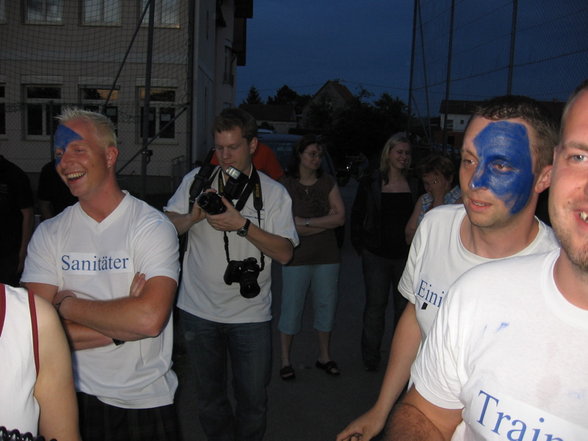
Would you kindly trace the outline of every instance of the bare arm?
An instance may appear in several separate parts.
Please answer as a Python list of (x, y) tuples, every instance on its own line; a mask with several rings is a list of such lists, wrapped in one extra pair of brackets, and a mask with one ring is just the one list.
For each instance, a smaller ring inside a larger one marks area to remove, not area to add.
[(164, 212), (167, 216), (174, 225), (179, 235), (186, 233), (195, 223), (199, 222), (205, 218), (205, 214), (198, 205), (199, 204), (195, 203), (190, 213), (182, 214), (175, 212)]
[(312, 235), (329, 229), (333, 229), (342, 225), (345, 223), (345, 210), (343, 201), (338, 186), (335, 184), (329, 193), (329, 203), (330, 209), (328, 214), (324, 216), (311, 218), (303, 218), (296, 215), (295, 220), (296, 229), (299, 235), (304, 236)]
[(145, 281), (143, 287), (136, 275), (128, 296), (110, 300), (90, 300), (78, 298), (70, 291), (63, 291), (57, 292), (57, 288), (50, 285), (28, 283), (27, 287), (33, 292), (43, 296), (54, 304), (59, 304), (59, 312), (64, 320), (64, 325), (73, 347), (76, 350), (108, 345), (112, 343), (113, 338), (125, 341), (130, 341), (157, 336), (165, 326), (170, 314), (177, 284), (173, 279), (163, 276), (157, 276)]
[[(86, 349), (88, 348), (104, 346), (112, 344), (112, 339), (92, 329), (67, 320), (63, 320), (64, 329), (73, 350)], [(39, 296), (52, 303), (57, 293), (57, 288), (56, 286), (39, 283), (29, 282), (23, 284), (29, 291)], [(72, 336), (77, 336), (75, 342)]]
[[(74, 297), (64, 298), (69, 294), (68, 290), (57, 295), (64, 299), (58, 311), (63, 318), (93, 329), (109, 337), (125, 341), (139, 340), (144, 338), (155, 337), (160, 334), (166, 324), (170, 314), (177, 285), (174, 279), (163, 276), (157, 276), (146, 280), (144, 286), (139, 295), (131, 295), (110, 300), (90, 300)], [(56, 303), (60, 300), (58, 296), (53, 302)]]
[(421, 210), (422, 210), (423, 196), (418, 198), (412, 213), (406, 225), (405, 230), (405, 239), (407, 244), (410, 245), (415, 234), (418, 226), (418, 220)]
[(35, 386), (34, 395), (40, 406), (39, 433), (47, 439), (57, 439), (61, 441), (80, 441), (78, 426), (78, 412), (73, 380), (70, 351), (60, 322), (52, 306), (42, 298), (37, 297), (35, 301), (38, 321), (39, 343), (39, 371)]
[[(282, 264), (289, 262), (293, 253), (293, 246), (289, 239), (268, 232), (260, 228), (252, 222), (251, 223), (247, 235), (245, 239), (250, 241), (253, 245), (266, 255)], [(223, 214), (213, 215), (206, 214), (206, 218), (210, 225), (214, 228), (221, 231), (236, 231), (243, 227), (247, 220), (222, 196), (222, 201), (227, 209)]]
[(414, 304), (409, 302), (406, 307), (397, 325), (392, 342), (388, 363), (378, 398), (372, 408), (352, 422), (337, 436), (337, 441), (353, 440), (353, 436), (361, 435), (362, 441), (368, 441), (381, 432), (392, 408), (410, 378), (410, 368), (416, 357), (421, 339), (421, 335), (416, 316)]
[(392, 414), (386, 428), (386, 432), (383, 439), (386, 441), (449, 441), (458, 425), (462, 419), (461, 414), (463, 409), (447, 409), (436, 406), (429, 402), (418, 393), (413, 386)]

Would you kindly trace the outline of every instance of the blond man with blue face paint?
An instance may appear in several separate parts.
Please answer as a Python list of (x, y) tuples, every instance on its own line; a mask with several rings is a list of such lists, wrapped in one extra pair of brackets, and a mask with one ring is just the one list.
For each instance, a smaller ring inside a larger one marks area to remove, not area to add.
[[(555, 150), (553, 163), (539, 179), (545, 186), (550, 184), (549, 215), (554, 229), (562, 247), (550, 252), (488, 263), (472, 269), (458, 279), (451, 287), (447, 302), (443, 306), (411, 371), (414, 385), (393, 415), (385, 439), (389, 441), (499, 440), (522, 441), (576, 441), (588, 439), (588, 378), (586, 374), (588, 329), (588, 141), (588, 81), (584, 81), (568, 102), (562, 120), (561, 140)], [(511, 207), (517, 206), (512, 198), (507, 198)]]
[(391, 347), (388, 365), (378, 399), (371, 409), (347, 426), (337, 437), (337, 441), (352, 440), (369, 440), (381, 431), (394, 404), (404, 389), (410, 377), (410, 368), (442, 305), (446, 300), (449, 287), (458, 277), (471, 268), (483, 263), (514, 256), (541, 253), (557, 248), (558, 244), (550, 228), (534, 216), (539, 194), (549, 186), (543, 178), (544, 171), (551, 161), (553, 148), (557, 141), (555, 124), (548, 113), (535, 101), (526, 97), (508, 96), (495, 98), (482, 104), (473, 115), (465, 133), (459, 174), (463, 205), (446, 205), (435, 208), (426, 214), (414, 237), (405, 269), (398, 288), (409, 301), (395, 331)]
[(173, 342), (173, 325), (170, 317), (179, 275), (177, 234), (174, 227), (164, 215), (119, 187), (115, 170), (118, 151), (114, 126), (106, 116), (70, 107), (58, 117), (60, 123), (55, 134), (56, 171), (79, 202), (40, 224), (31, 240), (22, 280), (29, 290), (52, 302), (63, 321), (71, 345), (80, 418), (80, 428), (84, 441), (112, 441), (133, 439), (171, 441), (177, 439), (176, 415), (173, 402), (178, 379), (170, 367)]

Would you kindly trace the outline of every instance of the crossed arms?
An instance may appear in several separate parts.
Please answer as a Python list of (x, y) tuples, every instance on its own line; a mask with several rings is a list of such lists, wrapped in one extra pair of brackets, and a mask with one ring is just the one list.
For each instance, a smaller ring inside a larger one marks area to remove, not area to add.
[(122, 292), (120, 298), (109, 300), (91, 300), (79, 298), (70, 290), (58, 291), (57, 286), (41, 283), (29, 282), (25, 284), (30, 291), (44, 298), (58, 307), (59, 313), (63, 319), (64, 325), (71, 344), (74, 350), (93, 348), (112, 344), (113, 340), (131, 341), (157, 336), (164, 329), (170, 314), (177, 284), (174, 279), (164, 276), (156, 276), (146, 280), (144, 274), (136, 274), (126, 297)]

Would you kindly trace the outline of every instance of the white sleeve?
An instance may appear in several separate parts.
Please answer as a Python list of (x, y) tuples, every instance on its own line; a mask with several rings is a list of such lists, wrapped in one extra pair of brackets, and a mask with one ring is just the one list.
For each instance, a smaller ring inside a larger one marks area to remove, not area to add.
[(59, 287), (61, 285), (60, 276), (56, 265), (61, 264), (57, 261), (56, 252), (56, 246), (51, 242), (55, 239), (56, 235), (51, 233), (48, 227), (51, 224), (46, 220), (38, 226), (33, 235), (28, 245), (24, 269), (21, 279), (22, 282), (42, 283)]
[(180, 214), (184, 214), (188, 213), (189, 207), (189, 196), (190, 188), (194, 180), (194, 178), (199, 169), (199, 168), (193, 170), (186, 175), (184, 177), (178, 188), (172, 197), (171, 197), (166, 206), (162, 207), (164, 212), (174, 212)]
[(171, 222), (166, 218), (162, 216), (157, 216), (141, 224), (136, 232), (135, 245), (133, 250), (136, 269), (139, 272), (144, 273), (147, 279), (157, 276), (166, 276), (178, 281), (179, 271), (178, 236), (175, 228)]
[(423, 222), (421, 222), (416, 232), (410, 247), (409, 253), (398, 287), (399, 292), (410, 302), (414, 304), (416, 301), (414, 284), (417, 268), (419, 267), (418, 263), (421, 257), (424, 240), (424, 228), (422, 228)]
[(299, 238), (295, 226), (292, 211), (292, 200), (285, 187), (281, 184), (276, 182), (272, 182), (273, 188), (266, 208), (265, 203), (263, 204), (266, 211), (265, 217), (266, 221), (265, 226), (267, 232), (289, 239), (292, 242), (293, 246), (297, 246), (299, 242)]
[(466, 347), (463, 337), (467, 332), (464, 328), (466, 324), (463, 319), (463, 310), (460, 300), (460, 289), (464, 288), (457, 282), (451, 288), (441, 308), (420, 352), (411, 369), (411, 377), (418, 392), (430, 402), (440, 407), (450, 409), (459, 409), (464, 407), (460, 399), (461, 390), (464, 373), (460, 366), (460, 360), (464, 360), (461, 353)]

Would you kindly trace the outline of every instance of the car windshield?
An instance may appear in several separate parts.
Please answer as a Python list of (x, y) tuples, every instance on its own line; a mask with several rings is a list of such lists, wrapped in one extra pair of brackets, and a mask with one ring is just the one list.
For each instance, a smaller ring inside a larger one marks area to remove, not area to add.
[[(268, 145), (276, 154), (280, 163), (285, 170), (290, 164), (294, 147), (301, 138), (301, 135), (281, 134), (268, 134), (260, 133), (257, 138), (264, 144)], [(323, 156), (322, 165), (324, 171), (334, 176), (335, 176), (335, 169), (332, 161), (327, 151), (327, 154)]]

